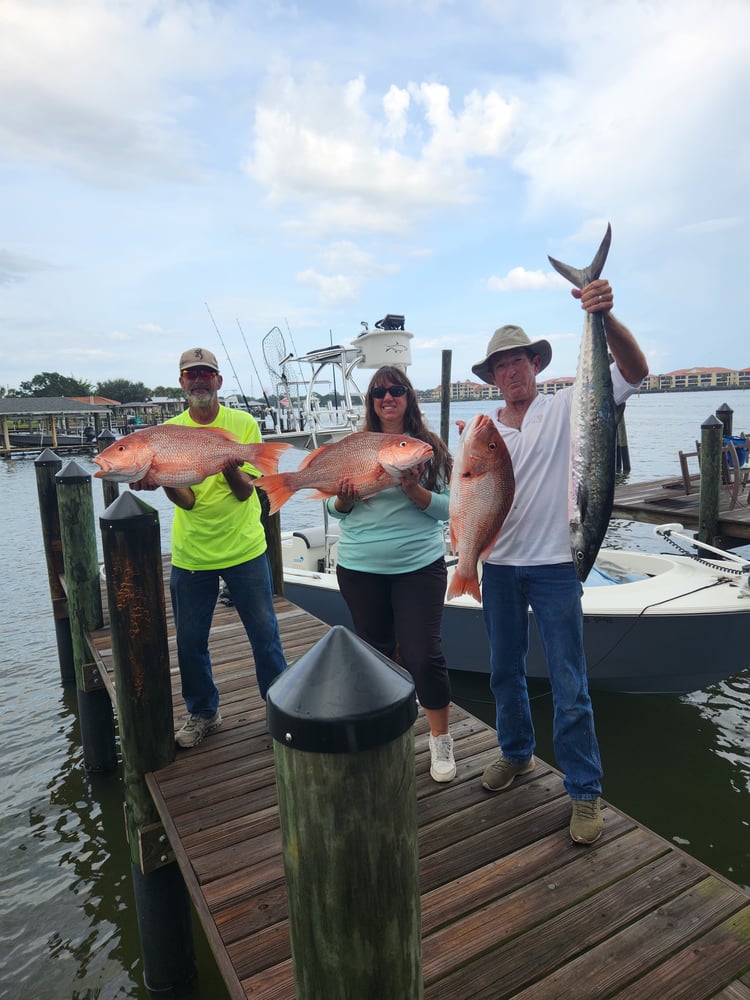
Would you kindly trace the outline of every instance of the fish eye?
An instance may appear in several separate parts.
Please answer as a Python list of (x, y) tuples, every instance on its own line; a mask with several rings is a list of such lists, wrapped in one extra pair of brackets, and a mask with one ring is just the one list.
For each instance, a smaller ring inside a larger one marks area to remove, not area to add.
[(488, 445), (489, 449), (490, 450), (494, 450), (498, 447), (497, 446), (496, 442), (492, 442)]

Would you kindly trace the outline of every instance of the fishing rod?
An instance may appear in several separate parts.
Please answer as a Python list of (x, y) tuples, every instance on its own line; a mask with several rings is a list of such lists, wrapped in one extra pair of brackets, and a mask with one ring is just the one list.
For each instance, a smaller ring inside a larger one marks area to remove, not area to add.
[(228, 360), (239, 390), (244, 401), (245, 407), (249, 413), (249, 402), (242, 388), (238, 377), (218, 327), (209, 307), (206, 301), (205, 305)]
[(276, 423), (273, 409), (265, 389), (251, 353), (241, 325), (238, 317), (236, 317), (237, 324), (239, 329), (249, 357), (257, 378), (267, 406), (269, 411), (271, 412), (273, 422), (275, 427)]

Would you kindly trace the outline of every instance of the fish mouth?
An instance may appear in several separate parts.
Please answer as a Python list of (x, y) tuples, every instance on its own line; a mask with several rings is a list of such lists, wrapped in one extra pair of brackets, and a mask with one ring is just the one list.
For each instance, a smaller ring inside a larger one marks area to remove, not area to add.
[(93, 457), (92, 461), (101, 467), (94, 473), (94, 477), (116, 482), (137, 482), (145, 476), (150, 466), (150, 462), (140, 468), (124, 470), (116, 467), (108, 460), (103, 458), (99, 455)]

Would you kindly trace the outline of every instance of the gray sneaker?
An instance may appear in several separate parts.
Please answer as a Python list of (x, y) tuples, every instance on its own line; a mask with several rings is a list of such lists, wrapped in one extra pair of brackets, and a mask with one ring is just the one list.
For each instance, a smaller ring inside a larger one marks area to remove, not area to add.
[(484, 770), (482, 778), (482, 787), (489, 791), (495, 792), (504, 790), (510, 786), (517, 775), (524, 775), (533, 771), (535, 767), (535, 759), (533, 755), (528, 761), (521, 763), (510, 762), (501, 754), (498, 759), (492, 763)]
[(600, 838), (603, 828), (603, 823), (600, 806), (600, 798), (590, 800), (578, 800), (572, 799), (572, 812), (570, 824), (570, 836), (574, 842), (587, 845), (593, 844)]
[(222, 718), (218, 709), (213, 716), (208, 718), (199, 715), (193, 714), (187, 716), (182, 726), (175, 735), (175, 743), (182, 749), (194, 748), (200, 744), (205, 736), (217, 729), (221, 724)]

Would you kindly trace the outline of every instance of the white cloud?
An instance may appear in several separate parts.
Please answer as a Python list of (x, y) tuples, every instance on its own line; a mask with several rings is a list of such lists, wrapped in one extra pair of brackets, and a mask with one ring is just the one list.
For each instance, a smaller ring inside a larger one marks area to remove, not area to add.
[(472, 162), (481, 157), (499, 157), (509, 137), (515, 110), (497, 94), (468, 93), (458, 114), (451, 109), (449, 88), (435, 84), (409, 84), (408, 89), (390, 88), (382, 99), (380, 116), (367, 110), (368, 94), (361, 76), (340, 86), (332, 85), (318, 72), (298, 80), (288, 75), (267, 79), (263, 98), (256, 109), (253, 151), (244, 164), (248, 175), (265, 189), (273, 206), (294, 204), (303, 212), (307, 225), (324, 234), (357, 230), (398, 233), (428, 214), (475, 200), (482, 176)]
[(529, 271), (520, 266), (512, 268), (504, 277), (491, 276), (486, 283), (489, 291), (536, 291), (549, 288), (556, 288), (566, 284), (565, 280), (558, 274), (553, 272)]

